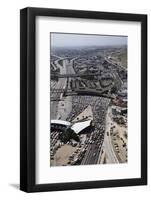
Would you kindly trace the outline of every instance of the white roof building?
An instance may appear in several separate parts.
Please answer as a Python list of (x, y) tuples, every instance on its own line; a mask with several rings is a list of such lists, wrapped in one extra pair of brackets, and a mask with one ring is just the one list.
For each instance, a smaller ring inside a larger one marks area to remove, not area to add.
[(51, 120), (51, 124), (56, 124), (61, 125), (70, 126), (72, 124), (70, 122), (62, 120)]
[(76, 123), (71, 126), (71, 129), (74, 130), (74, 131), (77, 135), (79, 133), (83, 130), (91, 125), (91, 120), (86, 120), (88, 121), (78, 122)]
[(67, 126), (71, 126), (71, 129), (74, 130), (75, 133), (78, 134), (83, 130), (91, 125), (91, 121), (93, 120), (89, 120), (78, 122), (73, 123), (73, 126), (72, 123), (68, 122), (69, 121), (59, 120), (51, 120), (51, 124), (62, 125)]

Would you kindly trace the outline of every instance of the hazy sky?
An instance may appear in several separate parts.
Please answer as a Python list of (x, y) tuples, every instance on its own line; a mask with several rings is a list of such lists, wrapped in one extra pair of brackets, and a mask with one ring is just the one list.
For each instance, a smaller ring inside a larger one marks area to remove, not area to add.
[(69, 34), (51, 33), (51, 43), (52, 47), (55, 46), (67, 47), (76, 46), (101, 46), (118, 45), (126, 45), (127, 43), (127, 37), (125, 36), (113, 36), (97, 35), (93, 35), (75, 34)]

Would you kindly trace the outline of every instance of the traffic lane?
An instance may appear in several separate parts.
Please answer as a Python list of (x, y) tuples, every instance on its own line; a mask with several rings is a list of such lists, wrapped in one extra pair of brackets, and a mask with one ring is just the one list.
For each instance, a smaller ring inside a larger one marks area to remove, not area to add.
[(95, 141), (94, 142), (93, 144), (89, 144), (88, 148), (84, 157), (81, 164), (85, 164), (83, 165), (90, 164), (97, 164), (99, 156), (100, 151), (103, 143), (102, 141), (104, 140), (100, 139)]

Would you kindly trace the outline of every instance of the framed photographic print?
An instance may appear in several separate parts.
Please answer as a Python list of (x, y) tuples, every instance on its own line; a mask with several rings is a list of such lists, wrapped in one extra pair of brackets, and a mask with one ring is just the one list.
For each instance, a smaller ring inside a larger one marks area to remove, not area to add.
[(40, 8), (26, 8), (21, 10), (20, 15), (20, 134), (20, 189), (27, 192), (33, 192), (78, 189), (83, 189), (140, 185), (147, 185), (147, 16), (140, 14), (132, 14), (54, 9)]

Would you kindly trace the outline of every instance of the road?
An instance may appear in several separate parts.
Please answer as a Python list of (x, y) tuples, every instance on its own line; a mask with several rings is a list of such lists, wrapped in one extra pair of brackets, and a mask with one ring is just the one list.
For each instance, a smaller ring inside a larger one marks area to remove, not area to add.
[[(112, 145), (110, 132), (111, 122), (109, 114), (111, 111), (109, 107), (108, 110), (106, 117), (106, 132), (104, 140), (104, 147), (107, 157), (108, 162), (111, 163), (119, 163), (118, 159), (117, 158)], [(107, 134), (108, 131), (108, 136)]]
[[(52, 81), (51, 82), (51, 98), (58, 99), (62, 98), (62, 93), (59, 94), (59, 93), (52, 92), (53, 88), (58, 89), (64, 89), (66, 86), (67, 79), (65, 78), (60, 78), (62, 79), (59, 78), (59, 79), (54, 85)], [(55, 62), (56, 68), (57, 66), (60, 70), (60, 74), (66, 74), (66, 69), (65, 64), (66, 60), (61, 58), (61, 59), (56, 60)], [(51, 119), (56, 119), (57, 117), (57, 113), (58, 101), (51, 101), (50, 105), (51, 115)], [(63, 60), (63, 65), (60, 65), (59, 62), (61, 60)]]
[(76, 73), (72, 74), (74, 73), (68, 73), (70, 74), (67, 73), (65, 74), (58, 74), (56, 75), (52, 74), (52, 77), (56, 78), (54, 77), (59, 78), (68, 78), (73, 77), (74, 78), (79, 77), (83, 77), (94, 76), (92, 77), (97, 76), (101, 76), (101, 73), (97, 73), (93, 74), (95, 73), (83, 74), (74, 74)]
[(107, 107), (109, 103), (109, 100), (105, 100), (108, 102), (104, 103), (102, 98), (96, 98), (96, 100), (93, 105), (91, 102), (91, 104), (94, 118), (93, 120), (95, 124), (95, 128), (93, 132), (90, 134), (93, 136), (93, 140), (92, 144), (89, 144), (87, 150), (83, 159), (81, 163), (83, 165), (93, 164), (97, 164), (98, 162), (98, 161), (102, 147), (103, 142), (104, 138), (105, 128), (105, 121), (106, 109), (103, 108), (106, 107)]
[[(68, 87), (68, 82), (70, 82), (71, 78), (63, 77), (65, 78), (59, 78), (57, 82), (53, 83), (53, 81), (51, 81), (51, 100), (52, 98), (51, 105), (51, 119), (57, 119), (59, 115), (60, 116), (58, 112), (56, 111), (60, 110), (58, 108), (59, 104), (60, 106), (59, 101), (61, 101), (62, 100), (64, 92), (65, 92), (67, 87)], [(69, 63), (69, 60), (66, 58), (60, 58), (54, 62), (57, 68), (58, 67), (60, 70), (60, 75), (69, 73), (70, 74), (75, 74), (75, 72), (73, 68), (73, 60), (76, 58), (71, 59)], [(68, 109), (69, 108), (64, 108), (65, 111), (66, 109), (66, 113), (63, 114), (67, 115)], [(71, 97), (67, 99), (71, 101), (72, 101), (72, 97)], [(62, 65), (60, 65), (60, 60), (62, 60)], [(66, 105), (65, 103), (64, 106)]]
[(112, 61), (108, 59), (110, 58), (106, 57), (105, 56), (105, 60), (110, 64), (117, 68), (118, 67), (124, 70), (125, 71), (127, 71), (127, 69), (123, 66), (120, 64), (115, 63)]

